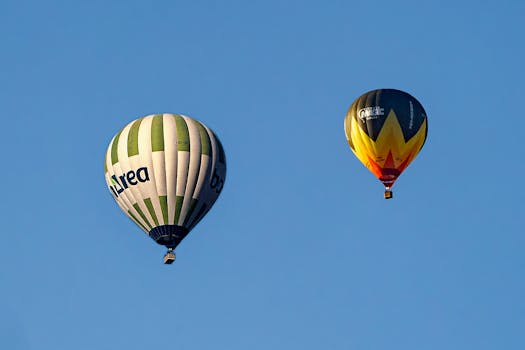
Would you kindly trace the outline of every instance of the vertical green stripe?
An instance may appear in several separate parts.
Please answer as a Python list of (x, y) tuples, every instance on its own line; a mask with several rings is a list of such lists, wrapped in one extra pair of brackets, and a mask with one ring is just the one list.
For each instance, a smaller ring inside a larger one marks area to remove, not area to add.
[(115, 137), (111, 146), (111, 161), (112, 165), (116, 164), (118, 161), (118, 144), (120, 136), (122, 132), (122, 129)]
[(137, 203), (133, 204), (134, 209), (138, 212), (140, 216), (144, 221), (149, 229), (149, 231), (152, 227), (151, 225), (142, 211)]
[(177, 225), (179, 221), (181, 210), (184, 198), (183, 196), (176, 196), (175, 216), (174, 224)]
[(167, 196), (159, 196), (159, 199), (161, 207), (164, 223), (165, 224), (169, 224), (168, 219), (168, 211)]
[(106, 174), (108, 170), (107, 165), (107, 151), (106, 154), (104, 158), (104, 171)]
[(152, 150), (153, 152), (158, 151), (164, 151), (164, 144), (163, 121), (163, 115), (155, 115), (153, 118), (151, 130), (151, 138)]
[(159, 224), (158, 219), (153, 206), (150, 198), (147, 198), (143, 200), (150, 214), (154, 221), (155, 225), (155, 226), (159, 226)]
[(201, 154), (204, 155), (210, 155), (210, 139), (208, 134), (206, 130), (202, 124), (198, 122), (197, 123), (198, 127), (200, 136), (201, 146)]
[(149, 231), (135, 216), (132, 212), (128, 210), (128, 213), (131, 217), (134, 222), (144, 230), (147, 231)]
[(177, 130), (178, 145), (177, 146), (178, 151), (189, 151), (190, 149), (190, 139), (189, 134), (188, 127), (184, 118), (178, 115), (175, 115), (176, 126)]
[(185, 220), (184, 221), (184, 227), (187, 224), (195, 209), (198, 202), (198, 199), (192, 198), (188, 212)]
[(130, 157), (138, 154), (139, 153), (138, 144), (138, 135), (141, 122), (144, 118), (140, 118), (133, 123), (130, 129), (128, 136), (127, 145), (128, 157)]

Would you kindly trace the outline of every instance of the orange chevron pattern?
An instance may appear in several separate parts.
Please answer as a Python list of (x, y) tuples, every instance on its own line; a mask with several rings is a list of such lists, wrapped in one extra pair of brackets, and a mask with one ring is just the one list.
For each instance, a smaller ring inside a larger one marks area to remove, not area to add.
[(418, 131), (412, 138), (405, 142), (403, 133), (394, 110), (390, 110), (388, 115), (376, 141), (372, 140), (367, 134), (359, 125), (355, 116), (349, 117), (350, 123), (345, 119), (345, 131), (349, 143), (356, 157), (387, 187), (392, 187), (394, 183), (399, 176), (413, 160), (419, 152), (425, 141), (427, 124), (425, 120)]

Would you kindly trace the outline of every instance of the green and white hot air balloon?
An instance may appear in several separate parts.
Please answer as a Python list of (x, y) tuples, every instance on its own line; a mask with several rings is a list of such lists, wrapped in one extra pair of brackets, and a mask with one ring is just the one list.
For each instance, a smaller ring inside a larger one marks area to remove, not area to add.
[(113, 197), (123, 212), (156, 242), (167, 247), (168, 251), (164, 258), (164, 263), (171, 264), (175, 258), (174, 249), (206, 214), (217, 199), (224, 185), (226, 172), (226, 163), (224, 150), (217, 136), (206, 126), (200, 122), (187, 116), (174, 114), (157, 114), (143, 117), (131, 122), (113, 137), (106, 152), (105, 163), (105, 176), (108, 187)]

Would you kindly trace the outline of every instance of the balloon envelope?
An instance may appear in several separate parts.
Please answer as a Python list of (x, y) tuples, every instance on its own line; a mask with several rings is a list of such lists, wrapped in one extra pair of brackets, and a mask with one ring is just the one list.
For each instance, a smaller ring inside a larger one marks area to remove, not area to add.
[(358, 159), (384, 184), (387, 189), (391, 188), (396, 180), (417, 155), (425, 142), (427, 134), (427, 117), (423, 107), (414, 97), (403, 91), (392, 89), (378, 89), (363, 94), (352, 103), (345, 117), (344, 126), (346, 137), (350, 147)]
[(216, 135), (207, 127), (198, 121), (187, 116), (172, 114), (157, 114), (143, 117), (130, 123), (114, 136), (107, 150), (105, 160), (105, 175), (107, 186), (116, 202), (126, 215), (158, 243), (169, 248), (175, 248), (180, 242), (203, 217), (210, 209), (218, 197), (223, 187), (226, 173), (226, 161), (222, 145)]

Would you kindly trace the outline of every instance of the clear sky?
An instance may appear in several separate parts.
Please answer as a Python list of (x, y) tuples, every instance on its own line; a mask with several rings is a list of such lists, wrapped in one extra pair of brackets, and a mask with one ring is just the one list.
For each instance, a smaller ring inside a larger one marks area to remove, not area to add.
[[(477, 350), (521, 350), (525, 348), (525, 238), (522, 176), (525, 172), (524, 119), (525, 1), (471, 1), (283, 1), (110, 1), (40, 1), (4, 0), (0, 2), (0, 93), (3, 200), (0, 254), (0, 348), (5, 350), (184, 349)], [(226, 185), (214, 208), (177, 249), (177, 262), (169, 267), (161, 263), (165, 249), (157, 245), (120, 212), (104, 183), (103, 156), (111, 137), (133, 118), (161, 112), (187, 114), (204, 122), (220, 136), (229, 161)], [(395, 184), (393, 200), (384, 201), (382, 185), (358, 162), (347, 145), (342, 125), (347, 108), (358, 95), (375, 88), (397, 88), (413, 94), (427, 109), (430, 133), (422, 152)]]

